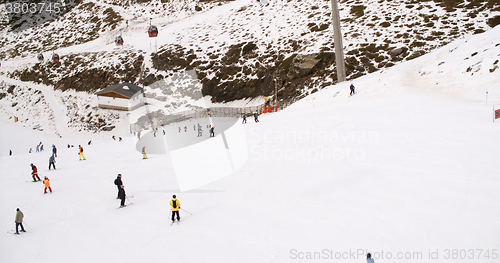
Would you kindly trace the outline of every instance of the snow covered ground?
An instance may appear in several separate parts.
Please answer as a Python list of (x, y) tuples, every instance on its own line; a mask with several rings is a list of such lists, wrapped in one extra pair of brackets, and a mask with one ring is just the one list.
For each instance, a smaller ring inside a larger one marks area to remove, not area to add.
[[(493, 70), (500, 59), (500, 26), (483, 34), (456, 41), (428, 55), (355, 80), (358, 93), (350, 98), (347, 82), (316, 92), (281, 112), (262, 116), (259, 124), (250, 120), (243, 126), (248, 148), (248, 160), (240, 169), (219, 181), (185, 192), (180, 192), (171, 157), (167, 154), (151, 154), (146, 161), (136, 149), (134, 137), (126, 137), (120, 142), (84, 132), (72, 134), (71, 139), (49, 137), (40, 132), (21, 130), (16, 124), (1, 122), (0, 168), (3, 188), (0, 194), (0, 248), (0, 262), (270, 262), (364, 262), (365, 252), (371, 252), (377, 262), (498, 262), (500, 250), (500, 193), (497, 188), (500, 183), (500, 121), (492, 122), (492, 101), (500, 105), (500, 69)], [(7, 157), (8, 147), (14, 142), (20, 144), (30, 140), (45, 143), (45, 152), (28, 154), (26, 150)], [(43, 195), (43, 184), (30, 182), (30, 162), (38, 165), (40, 177), (49, 176), (54, 193)], [(118, 172), (122, 174), (126, 192), (132, 205), (118, 210), (117, 190), (113, 182)], [(169, 202), (173, 194), (177, 195), (182, 207), (191, 213), (181, 211), (181, 223), (170, 226)], [(18, 206), (24, 213), (26, 233), (13, 235), (15, 210)], [(49, 147), (53, 142), (58, 146), (57, 171), (48, 171)], [(66, 148), (67, 143), (84, 146), (86, 161), (78, 161), (76, 148)], [(194, 158), (188, 161), (195, 167), (202, 162)], [(485, 102), (485, 91), (489, 91), (489, 103)]]

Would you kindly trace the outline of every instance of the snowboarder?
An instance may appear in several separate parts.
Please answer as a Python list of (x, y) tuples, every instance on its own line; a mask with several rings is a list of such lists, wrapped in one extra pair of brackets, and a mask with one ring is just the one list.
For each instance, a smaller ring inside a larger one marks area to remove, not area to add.
[(54, 169), (54, 170), (56, 169), (55, 164), (56, 161), (55, 160), (54, 156), (50, 156), (49, 159), (49, 170), (51, 169), (51, 165)]
[(53, 143), (52, 148), (52, 152), (54, 157), (57, 157), (57, 149), (55, 145)]
[(117, 187), (118, 191), (117, 199), (120, 199), (120, 189), (123, 184), (121, 179), (122, 175), (120, 174), (119, 173), (117, 177), (114, 182), (114, 183)]
[(84, 151), (82, 146), (80, 144), (79, 147), (79, 160), (82, 160), (83, 157), (83, 160), (87, 160), (86, 159), (83, 154), (83, 150)]
[(147, 159), (147, 155), (145, 149), (147, 147), (143, 146), (142, 151), (143, 159)]
[(242, 115), (243, 119), (242, 123), (245, 124), (247, 123), (246, 116), (247, 115)]
[(119, 190), (118, 195), (119, 199), (121, 199), (120, 207), (125, 207), (125, 200), (126, 196), (125, 192), (124, 187), (122, 184), (120, 188), (119, 186)]
[(371, 258), (371, 254), (369, 252), (367, 255), (367, 263), (374, 263), (374, 260), (375, 259)]
[(37, 178), (39, 182), (40, 180), (41, 182), (41, 180), (38, 175), (37, 168), (33, 163), (31, 163), (32, 173), (33, 182), (34, 182), (38, 181), (36, 180)]
[(16, 210), (17, 211), (16, 214), (15, 222), (16, 224), (16, 233), (14, 234), (19, 234), (18, 227), (21, 226), (21, 232), (26, 232), (22, 224), (24, 215), (23, 214), (18, 207)]
[(50, 191), (51, 194), (52, 192), (52, 190), (50, 186), (50, 182), (48, 181), (50, 181), (46, 175), (44, 178), (43, 184), (44, 183), (45, 188), (44, 189), (44, 194), (48, 193), (47, 192), (47, 187)]
[(259, 115), (257, 111), (254, 113), (254, 119), (257, 124), (259, 122), (258, 117)]
[(175, 215), (177, 215), (177, 220), (180, 221), (179, 208), (180, 210), (180, 202), (176, 199), (176, 195), (173, 195), (173, 199), (170, 202), (171, 209), (172, 213), (172, 215), (171, 219), (173, 223), (175, 220)]
[(355, 95), (355, 87), (352, 83), (350, 86), (350, 95), (351, 97), (354, 93)]
[(215, 137), (214, 128), (215, 127), (211, 127), (210, 129), (210, 133), (209, 137)]

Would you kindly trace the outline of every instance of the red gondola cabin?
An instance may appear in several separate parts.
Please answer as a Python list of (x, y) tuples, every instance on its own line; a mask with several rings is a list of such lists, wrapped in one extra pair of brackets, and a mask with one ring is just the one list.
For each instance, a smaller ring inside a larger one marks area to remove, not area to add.
[(55, 62), (59, 62), (60, 58), (58, 54), (53, 54), (52, 57), (52, 61)]
[(123, 45), (124, 41), (122, 37), (121, 36), (117, 36), (115, 40), (115, 42), (117, 46), (122, 45)]
[(152, 25), (152, 26), (149, 27), (148, 32), (149, 37), (157, 37), (158, 33), (158, 31), (157, 27)]

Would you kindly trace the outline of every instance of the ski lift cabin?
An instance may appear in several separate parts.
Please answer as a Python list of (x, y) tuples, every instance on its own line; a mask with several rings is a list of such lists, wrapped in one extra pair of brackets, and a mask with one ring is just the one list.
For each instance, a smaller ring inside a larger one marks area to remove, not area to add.
[(59, 62), (60, 58), (59, 55), (54, 53), (52, 56), (52, 61), (55, 62)]
[(151, 25), (148, 30), (148, 33), (149, 37), (157, 37), (158, 33), (158, 30), (156, 26), (152, 25)]
[(37, 57), (38, 61), (41, 61), (39, 62), (44, 61), (44, 57), (42, 53), (38, 54)]
[(122, 35), (118, 36), (117, 36), (115, 40), (115, 42), (117, 46), (122, 45), (123, 45), (124, 41), (122, 37), (120, 36)]

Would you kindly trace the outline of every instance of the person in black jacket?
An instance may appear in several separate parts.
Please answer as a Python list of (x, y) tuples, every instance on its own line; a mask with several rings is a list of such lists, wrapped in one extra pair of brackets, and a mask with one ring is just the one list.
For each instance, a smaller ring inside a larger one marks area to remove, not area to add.
[(122, 184), (119, 189), (119, 191), (118, 196), (120, 200), (121, 198), (121, 202), (120, 207), (125, 207), (125, 200), (126, 196), (125, 192), (124, 187)]
[(117, 177), (114, 182), (114, 183), (117, 187), (118, 191), (118, 194), (117, 199), (120, 199), (120, 191), (121, 187), (123, 184), (121, 179), (122, 175), (120, 174), (119, 173)]
[(352, 83), (350, 86), (350, 95), (351, 97), (354, 93), (355, 95), (355, 87)]

